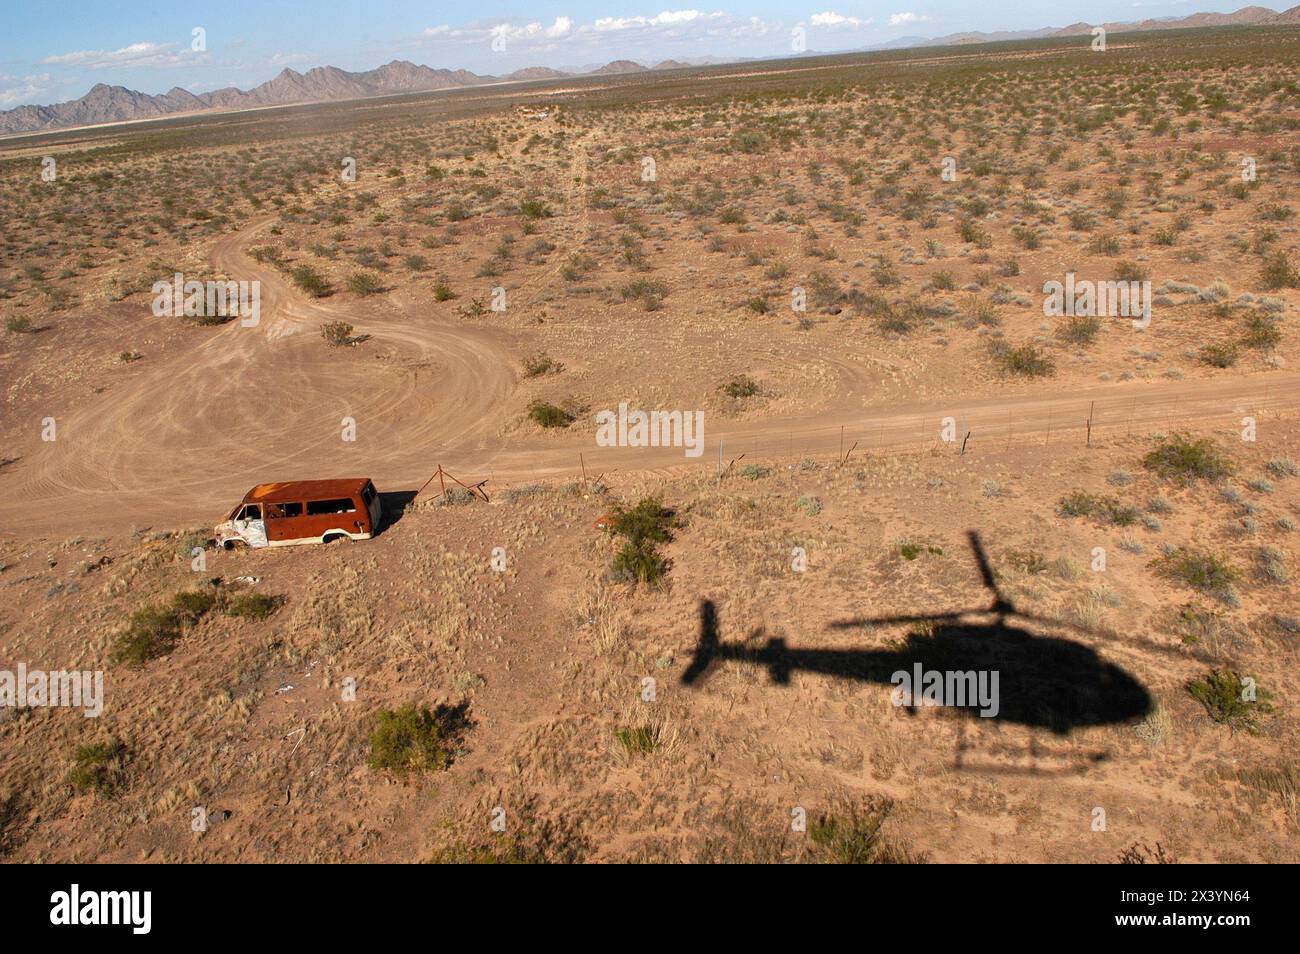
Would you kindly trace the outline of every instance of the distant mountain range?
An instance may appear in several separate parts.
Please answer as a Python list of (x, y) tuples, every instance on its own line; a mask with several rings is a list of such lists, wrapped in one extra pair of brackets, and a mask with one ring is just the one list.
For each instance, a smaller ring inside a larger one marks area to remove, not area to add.
[[(528, 67), (501, 77), (476, 74), (466, 70), (435, 69), (399, 59), (365, 72), (351, 72), (330, 66), (312, 68), (303, 74), (288, 68), (272, 79), (246, 91), (231, 87), (196, 95), (178, 87), (160, 95), (145, 94), (119, 86), (97, 84), (81, 99), (47, 106), (26, 105), (0, 113), (0, 135), (156, 118), (183, 113), (334, 101), (509, 82), (554, 79), (583, 75), (612, 75), (745, 60), (723, 60), (710, 57), (684, 60), (665, 60), (649, 68), (628, 59), (574, 72), (542, 67)], [(1245, 7), (1233, 13), (1197, 13), (1186, 17), (1150, 19), (1139, 22), (1102, 24), (1109, 33), (1239, 25), (1275, 25), (1300, 24), (1300, 4), (1281, 13), (1259, 6)], [(1022, 31), (956, 33), (936, 38), (902, 37), (861, 51), (980, 43), (1061, 36), (1089, 35), (1094, 25), (1077, 23), (1064, 27)]]
[(1101, 25), (1110, 33), (1199, 28), (1222, 26), (1254, 26), (1300, 24), (1300, 5), (1280, 13), (1265, 7), (1249, 6), (1230, 13), (1197, 13), (1184, 17), (1158, 18), (1135, 22), (1109, 22), (1101, 24), (1075, 23), (1062, 28), (1050, 27), (1036, 30), (956, 33), (934, 38), (906, 37), (869, 47), (865, 47), (860, 51), (907, 48), (919, 46), (945, 46), (1055, 37), (1090, 35), (1095, 26)]

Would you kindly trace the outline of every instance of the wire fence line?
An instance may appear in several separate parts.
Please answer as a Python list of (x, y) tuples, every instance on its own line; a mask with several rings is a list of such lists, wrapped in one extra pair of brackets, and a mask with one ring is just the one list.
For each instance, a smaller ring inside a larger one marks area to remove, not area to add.
[(830, 458), (844, 464), (871, 454), (933, 450), (960, 456), (1033, 447), (1099, 447), (1119, 439), (1185, 429), (1232, 428), (1243, 441), (1248, 419), (1253, 441), (1267, 440), (1266, 424), (1296, 410), (1291, 401), (1264, 392), (1257, 397), (1222, 401), (1217, 409), (1204, 401), (1185, 404), (1167, 399), (1143, 401), (1139, 396), (1120, 399), (1082, 399), (1078, 403), (1037, 405), (1023, 412), (981, 409), (944, 414), (922, 413), (875, 418), (865, 415), (861, 423), (816, 425), (803, 421), (792, 424), (783, 434), (769, 428), (755, 434), (741, 429), (707, 440), (699, 457), (671, 457), (672, 447), (623, 447), (574, 449), (574, 467), (536, 469), (532, 479), (576, 478), (586, 483), (616, 475), (674, 471), (711, 465), (720, 475), (741, 462)]

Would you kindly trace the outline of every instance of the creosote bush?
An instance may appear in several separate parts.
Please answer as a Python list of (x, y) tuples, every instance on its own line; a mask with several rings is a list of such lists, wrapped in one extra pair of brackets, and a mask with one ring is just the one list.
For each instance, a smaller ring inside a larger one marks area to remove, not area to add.
[(92, 792), (110, 797), (122, 788), (124, 778), (125, 744), (117, 739), (111, 738), (106, 741), (82, 745), (76, 749), (73, 766), (67, 779), (77, 793)]
[(1187, 547), (1181, 547), (1152, 561), (1151, 566), (1161, 575), (1223, 598), (1229, 597), (1234, 583), (1240, 578), (1240, 572), (1223, 558), (1212, 553)]
[(214, 588), (178, 591), (168, 603), (141, 607), (132, 613), (126, 628), (115, 637), (110, 650), (109, 659), (112, 664), (139, 667), (170, 652), (185, 632), (213, 611), (224, 611), (227, 615), (261, 620), (272, 614), (283, 602), (283, 597), (260, 594), (243, 594), (228, 600), (223, 592)]
[(571, 412), (560, 406), (539, 400), (535, 400), (528, 405), (528, 418), (543, 428), (561, 428), (569, 426), (576, 418)]
[(675, 511), (662, 505), (656, 498), (645, 498), (630, 509), (616, 508), (610, 530), (614, 535), (624, 538), (624, 542), (614, 559), (611, 569), (611, 576), (617, 581), (658, 585), (670, 567), (670, 562), (657, 551), (658, 544), (670, 542), (678, 523)]
[(348, 322), (339, 320), (328, 322), (321, 327), (321, 336), (329, 345), (337, 347), (352, 344), (354, 327)]
[(448, 768), (459, 751), (463, 735), (472, 726), (468, 717), (468, 702), (453, 706), (442, 704), (433, 709), (409, 703), (396, 710), (381, 710), (378, 715), (378, 723), (370, 738), (369, 766), (373, 769), (398, 773), (440, 771)]
[(1188, 682), (1186, 688), (1193, 697), (1202, 703), (1215, 722), (1251, 732), (1257, 731), (1260, 715), (1272, 711), (1269, 694), (1263, 689), (1245, 681), (1234, 670), (1212, 670), (1203, 676)]
[(990, 346), (990, 353), (997, 365), (1006, 373), (1026, 377), (1043, 377), (1052, 375), (1055, 370), (1055, 363), (1049, 355), (1031, 343), (1025, 343), (1015, 347), (1001, 341), (995, 341)]
[(327, 279), (309, 265), (296, 265), (290, 272), (290, 278), (298, 288), (313, 297), (327, 297), (331, 291), (331, 287)]
[(1185, 481), (1200, 479), (1211, 481), (1218, 481), (1232, 474), (1234, 469), (1231, 463), (1218, 449), (1214, 441), (1208, 437), (1194, 440), (1186, 435), (1177, 434), (1164, 438), (1159, 445), (1144, 456), (1143, 463), (1146, 468), (1154, 471), (1164, 478)]
[(740, 399), (757, 395), (760, 389), (758, 384), (749, 375), (736, 375), (721, 386), (720, 390), (729, 397), (736, 399)]

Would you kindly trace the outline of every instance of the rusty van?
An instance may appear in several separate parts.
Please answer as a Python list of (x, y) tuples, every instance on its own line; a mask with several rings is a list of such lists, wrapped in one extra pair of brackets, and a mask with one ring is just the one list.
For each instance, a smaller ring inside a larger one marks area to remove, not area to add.
[(345, 478), (341, 479), (294, 481), (259, 484), (249, 491), (238, 506), (214, 530), (216, 545), (225, 549), (241, 546), (254, 548), (328, 542), (340, 539), (359, 540), (370, 539), (379, 527), (381, 515), (380, 497), (370, 478)]

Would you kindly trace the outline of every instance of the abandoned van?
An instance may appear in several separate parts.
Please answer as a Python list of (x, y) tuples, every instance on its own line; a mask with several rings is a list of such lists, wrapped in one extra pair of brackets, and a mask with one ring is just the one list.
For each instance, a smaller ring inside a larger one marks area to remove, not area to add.
[(370, 478), (346, 478), (331, 480), (297, 481), (261, 484), (250, 490), (242, 501), (214, 531), (216, 545), (229, 550), (240, 545), (254, 548), (329, 542), (336, 539), (362, 540), (371, 538), (379, 526), (381, 514), (379, 495)]

